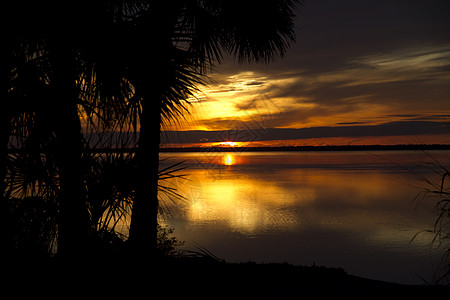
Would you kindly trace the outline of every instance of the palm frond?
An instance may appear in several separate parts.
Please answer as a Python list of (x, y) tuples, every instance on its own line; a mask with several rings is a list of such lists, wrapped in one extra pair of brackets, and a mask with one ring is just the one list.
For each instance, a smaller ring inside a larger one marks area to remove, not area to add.
[(227, 51), (235, 55), (240, 62), (246, 60), (250, 62), (268, 62), (279, 57), (282, 57), (288, 48), (295, 40), (294, 8), (303, 2), (295, 0), (271, 1), (243, 1), (234, 0), (223, 2), (223, 8), (220, 16), (223, 21), (225, 31), (223, 41), (225, 47)]
[(187, 199), (185, 196), (178, 192), (178, 188), (179, 180), (186, 180), (186, 174), (178, 173), (186, 168), (186, 167), (181, 166), (185, 161), (180, 161), (159, 170), (158, 177), (159, 177), (158, 184), (158, 196), (159, 208), (160, 216), (165, 217), (171, 215), (170, 204), (178, 205), (187, 201)]

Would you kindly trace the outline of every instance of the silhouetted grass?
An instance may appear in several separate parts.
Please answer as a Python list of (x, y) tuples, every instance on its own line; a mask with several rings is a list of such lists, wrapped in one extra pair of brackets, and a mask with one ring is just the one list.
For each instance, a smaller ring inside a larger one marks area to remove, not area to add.
[(431, 162), (426, 164), (433, 170), (433, 172), (436, 176), (432, 178), (421, 176), (421, 180), (427, 184), (427, 187), (416, 197), (421, 200), (433, 201), (437, 212), (437, 217), (431, 229), (424, 230), (415, 234), (411, 241), (413, 241), (421, 232), (431, 233), (433, 237), (430, 242), (431, 246), (435, 246), (444, 250), (437, 270), (436, 271), (436, 283), (450, 285), (450, 171), (445, 165), (430, 154), (426, 153)]

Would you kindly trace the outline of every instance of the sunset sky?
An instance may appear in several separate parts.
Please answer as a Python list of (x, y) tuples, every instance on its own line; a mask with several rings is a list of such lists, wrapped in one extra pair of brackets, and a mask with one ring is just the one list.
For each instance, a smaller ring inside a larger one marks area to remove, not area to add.
[(282, 59), (269, 64), (239, 64), (230, 56), (209, 75), (208, 84), (190, 106), (191, 113), (178, 123), (167, 127), (162, 140), (166, 146), (214, 145), (223, 142), (235, 142), (237, 146), (330, 145), (369, 144), (401, 144), (450, 143), (450, 2), (434, 0), (423, 1), (413, 0), (349, 0), (345, 1), (325, 0), (306, 0), (304, 6), (297, 11), (297, 41)]

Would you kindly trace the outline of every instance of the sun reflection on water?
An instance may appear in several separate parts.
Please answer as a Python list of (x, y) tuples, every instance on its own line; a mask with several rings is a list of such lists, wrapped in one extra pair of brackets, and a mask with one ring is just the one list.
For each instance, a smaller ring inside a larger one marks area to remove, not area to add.
[(227, 154), (224, 154), (222, 161), (223, 165), (230, 166), (235, 164), (236, 163), (236, 159), (234, 155), (229, 153), (225, 153)]
[[(224, 174), (220, 177), (211, 178), (206, 174), (202, 175), (201, 171), (197, 171), (197, 175), (203, 181), (201, 197), (192, 200), (191, 204), (185, 207), (185, 217), (193, 224), (199, 224), (208, 225), (221, 223), (230, 228), (235, 232), (246, 235), (252, 235), (273, 230), (292, 228), (299, 225), (299, 220), (294, 211), (290, 211), (288, 208), (295, 203), (298, 203), (298, 199), (291, 194), (286, 192), (283, 188), (260, 178), (248, 178), (240, 176), (234, 178), (233, 174)], [(302, 201), (311, 201), (315, 198), (315, 193), (307, 188), (300, 188), (297, 192), (303, 197)]]

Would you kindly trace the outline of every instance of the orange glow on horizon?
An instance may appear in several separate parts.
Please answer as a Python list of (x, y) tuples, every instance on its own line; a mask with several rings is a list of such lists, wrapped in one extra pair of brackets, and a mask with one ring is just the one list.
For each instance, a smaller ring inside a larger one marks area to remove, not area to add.
[(322, 138), (317, 138), (293, 140), (280, 140), (262, 141), (240, 142), (201, 143), (193, 143), (179, 144), (175, 143), (171, 144), (166, 144), (162, 147), (172, 148), (199, 147), (203, 148), (214, 147), (234, 148), (243, 147), (272, 147), (295, 146), (323, 146), (356, 145), (390, 145), (413, 144), (448, 144), (450, 140), (450, 134), (438, 134), (434, 135), (399, 136), (373, 137), (364, 137), (354, 138), (344, 137)]
[(212, 146), (227, 147), (240, 147), (245, 143), (240, 142), (228, 141), (224, 141), (226, 142), (212, 143)]

